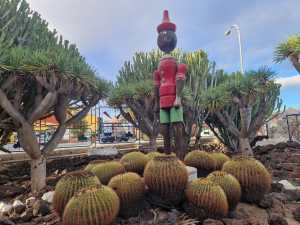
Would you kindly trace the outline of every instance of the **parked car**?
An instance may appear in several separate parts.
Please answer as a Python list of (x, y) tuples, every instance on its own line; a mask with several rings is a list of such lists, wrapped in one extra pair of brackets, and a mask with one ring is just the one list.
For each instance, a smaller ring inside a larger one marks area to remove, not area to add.
[(17, 140), (16, 143), (13, 144), (13, 148), (20, 148), (21, 146), (19, 140)]
[(101, 138), (101, 142), (104, 143), (113, 143), (115, 141), (115, 137), (111, 135), (113, 134), (111, 133), (103, 133), (103, 136)]
[(127, 133), (124, 133), (119, 136), (117, 136), (117, 141), (120, 142), (125, 141), (126, 143), (129, 139), (129, 137)]

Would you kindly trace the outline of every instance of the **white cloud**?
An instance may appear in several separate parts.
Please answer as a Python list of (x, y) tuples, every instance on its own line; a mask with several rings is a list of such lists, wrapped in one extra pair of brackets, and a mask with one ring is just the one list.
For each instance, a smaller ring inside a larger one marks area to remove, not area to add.
[[(163, 9), (169, 9), (171, 20), (178, 25), (178, 47), (186, 51), (193, 51), (200, 48), (207, 51), (211, 59), (216, 61), (219, 68), (223, 68), (227, 71), (234, 71), (239, 70), (239, 57), (237, 41), (235, 33), (229, 37), (224, 37), (224, 32), (231, 24), (236, 23), (241, 26), (245, 69), (248, 70), (255, 69), (263, 65), (274, 66), (272, 61), (274, 48), (281, 41), (285, 39), (287, 35), (299, 32), (300, 28), (299, 0), (291, 0), (279, 1), (273, 4), (273, 0), (262, 0), (242, 1), (230, 0), (225, 2), (221, 1), (204, 1), (192, 0), (188, 2), (177, 0), (154, 0), (150, 1), (144, 0), (113, 0), (109, 1), (101, 0), (28, 0), (32, 8), (40, 13), (49, 23), (51, 28), (55, 27), (67, 39), (76, 44), (80, 50), (100, 71), (113, 77), (117, 74), (124, 61), (130, 59), (133, 53), (137, 51), (147, 51), (156, 47), (156, 27), (161, 20)], [(287, 73), (294, 68), (289, 64), (282, 64), (276, 70), (280, 73)]]
[(281, 84), (282, 86), (282, 88), (295, 87), (300, 87), (300, 75), (295, 75), (297, 76), (285, 77), (280, 77), (276, 79), (276, 82)]

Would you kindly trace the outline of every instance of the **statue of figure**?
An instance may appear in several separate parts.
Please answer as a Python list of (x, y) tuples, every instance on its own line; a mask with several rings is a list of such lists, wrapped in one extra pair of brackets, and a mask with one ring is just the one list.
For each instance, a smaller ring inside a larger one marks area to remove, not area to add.
[(163, 21), (157, 28), (158, 34), (157, 45), (166, 54), (160, 60), (157, 70), (155, 70), (153, 76), (155, 89), (156, 105), (155, 110), (160, 113), (160, 130), (164, 140), (164, 150), (166, 154), (171, 154), (171, 129), (173, 128), (174, 135), (175, 151), (176, 155), (181, 159), (183, 159), (185, 153), (185, 149), (182, 149), (183, 145), (182, 135), (184, 130), (183, 121), (183, 111), (181, 101), (181, 93), (184, 85), (185, 75), (187, 69), (185, 64), (178, 63), (176, 59), (169, 54), (175, 49), (177, 42), (177, 38), (175, 33), (176, 29), (176, 25), (170, 21), (168, 12), (166, 9), (163, 13)]

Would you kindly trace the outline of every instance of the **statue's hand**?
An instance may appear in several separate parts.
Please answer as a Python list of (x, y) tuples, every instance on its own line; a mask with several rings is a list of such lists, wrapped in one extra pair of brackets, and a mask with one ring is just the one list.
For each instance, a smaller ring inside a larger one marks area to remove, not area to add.
[(177, 108), (182, 106), (181, 99), (181, 97), (176, 96), (176, 98), (174, 102), (173, 106)]

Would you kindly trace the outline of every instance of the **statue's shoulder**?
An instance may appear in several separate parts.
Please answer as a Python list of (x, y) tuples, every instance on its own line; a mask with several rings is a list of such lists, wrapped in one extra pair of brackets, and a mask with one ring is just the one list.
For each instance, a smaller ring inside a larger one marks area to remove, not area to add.
[(165, 55), (159, 59), (161, 60), (159, 61), (168, 60), (166, 59), (170, 60), (174, 60), (177, 61), (176, 58), (170, 55)]
[(160, 62), (165, 61), (173, 61), (177, 63), (177, 59), (174, 57), (170, 55), (164, 55), (164, 56), (160, 58)]

